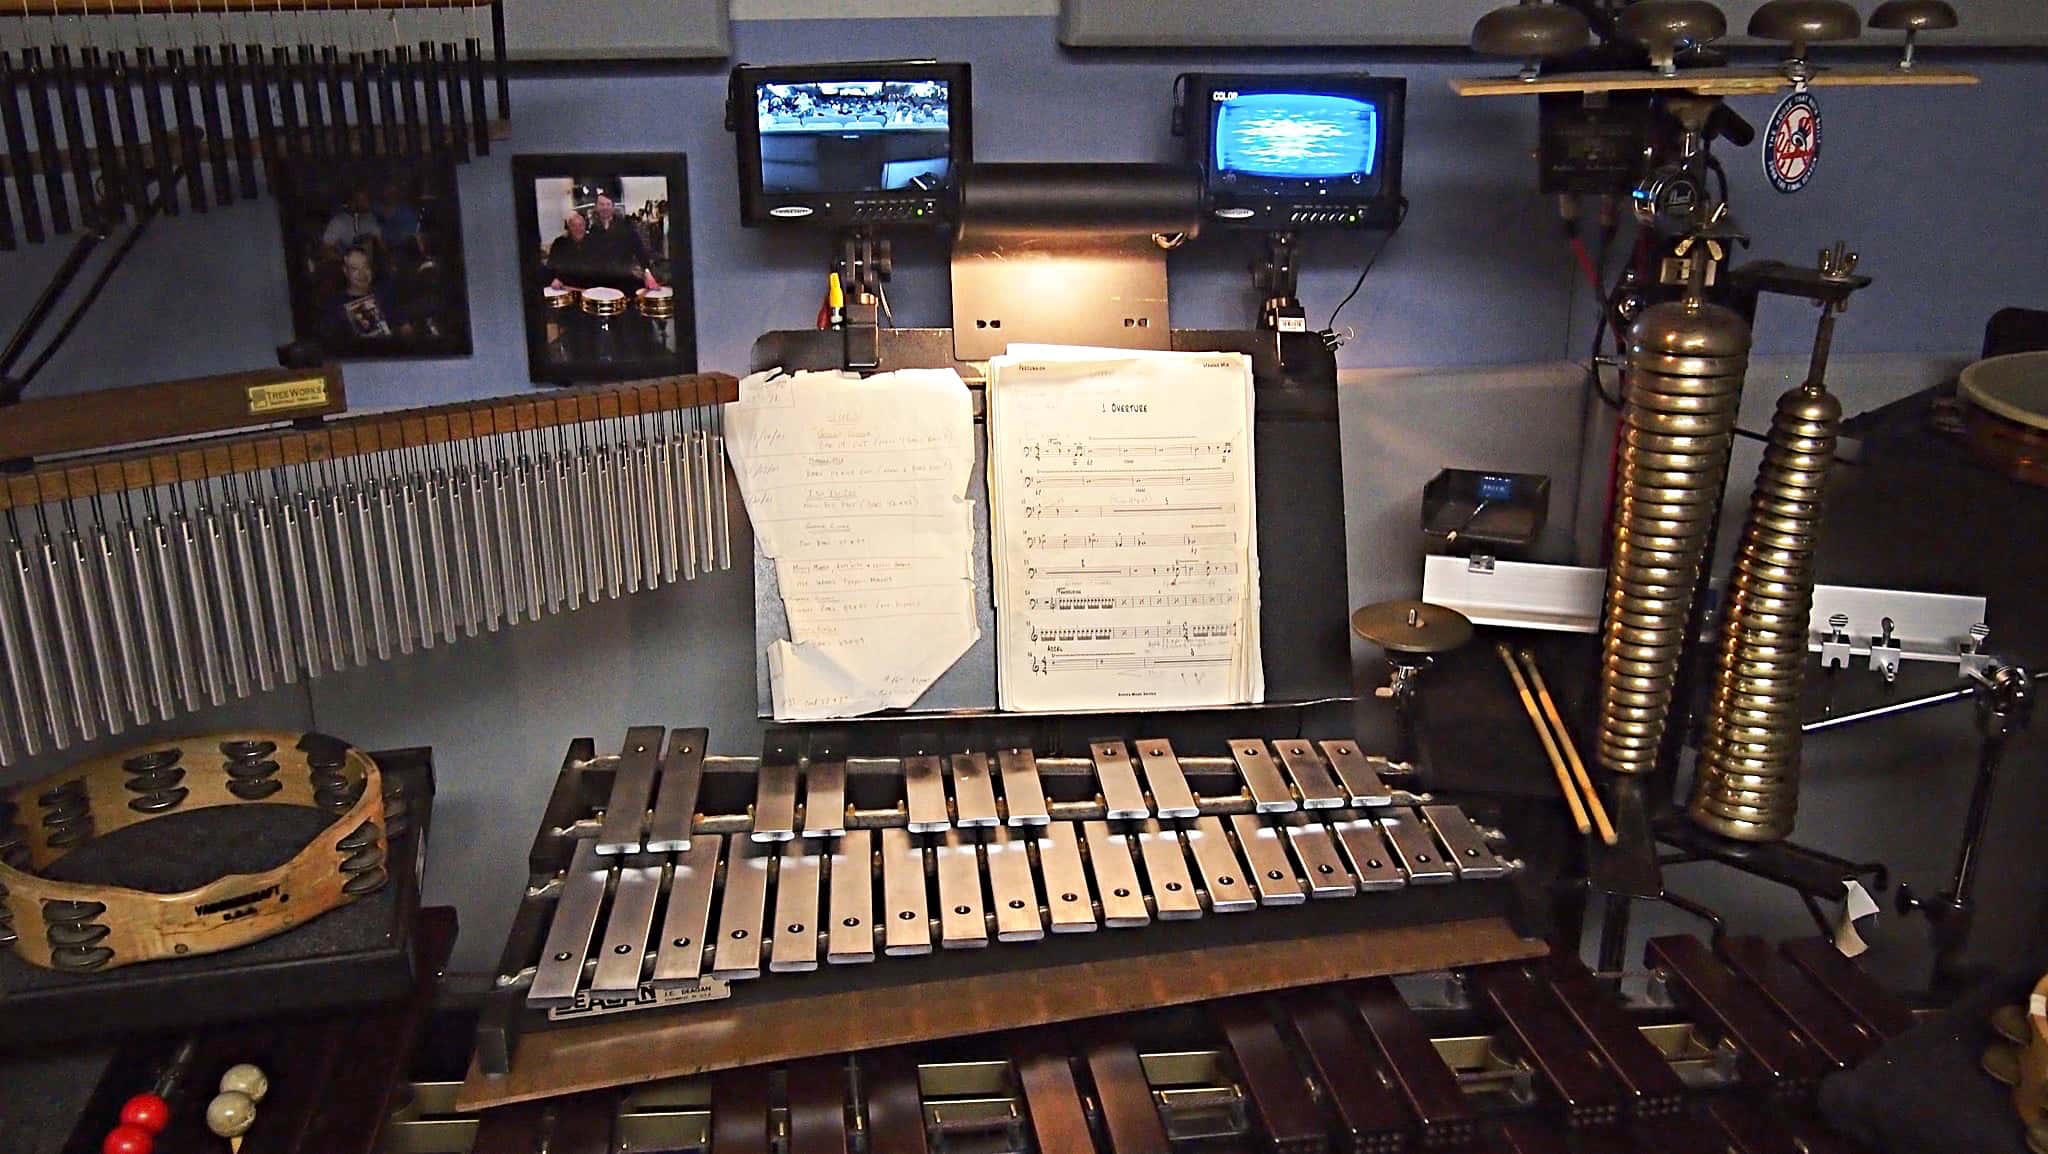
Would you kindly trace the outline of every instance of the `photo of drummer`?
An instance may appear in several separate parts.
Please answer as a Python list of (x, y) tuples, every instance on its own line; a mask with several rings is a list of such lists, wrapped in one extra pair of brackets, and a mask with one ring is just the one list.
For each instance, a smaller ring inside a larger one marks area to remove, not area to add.
[(515, 177), (524, 238), (530, 361), (536, 380), (559, 382), (631, 378), (687, 371), (682, 362), (695, 359), (688, 321), (687, 215), (671, 210), (682, 191), (681, 157), (603, 158), (603, 160), (649, 159), (676, 164), (675, 174), (662, 171), (667, 163), (611, 168), (590, 157), (515, 157)]
[(453, 164), (446, 157), (340, 161), (300, 157), (280, 170), (279, 201), (298, 355), (340, 359), (464, 355), (472, 350), (460, 244), (461, 231)]

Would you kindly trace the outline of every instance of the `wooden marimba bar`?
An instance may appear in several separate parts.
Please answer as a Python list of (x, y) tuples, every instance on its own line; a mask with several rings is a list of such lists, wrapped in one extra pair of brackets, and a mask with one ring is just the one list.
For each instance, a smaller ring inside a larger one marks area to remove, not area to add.
[(1696, 938), (1653, 938), (1644, 959), (1655, 977), (1648, 996), (1630, 1002), (1572, 958), (1558, 956), (1403, 978), (1320, 985), (1070, 1024), (725, 1071), (705, 1077), (514, 1104), (462, 1119), (448, 1111), (448, 1087), (420, 1087), (414, 1106), (394, 1116), (384, 1148), (424, 1154), (602, 1154), (623, 1149), (726, 1154), (928, 1154), (1164, 1154), (1189, 1151), (1364, 1152), (1440, 1150), (1482, 1154), (1784, 1154), (1857, 1154), (1863, 1148), (1820, 1125), (1810, 1095), (1820, 1075), (1861, 1062), (1910, 1021), (1907, 1010), (1825, 942), (1729, 938), (1718, 954)]

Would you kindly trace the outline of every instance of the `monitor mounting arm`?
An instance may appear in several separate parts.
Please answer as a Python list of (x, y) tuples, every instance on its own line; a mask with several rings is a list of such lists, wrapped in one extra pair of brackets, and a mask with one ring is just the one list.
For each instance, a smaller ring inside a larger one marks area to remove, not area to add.
[(877, 238), (871, 229), (857, 227), (844, 230), (839, 234), (833, 268), (840, 280), (845, 296), (843, 332), (845, 368), (856, 370), (876, 369), (879, 363), (880, 287), (890, 279), (893, 268), (890, 243), (886, 238)]

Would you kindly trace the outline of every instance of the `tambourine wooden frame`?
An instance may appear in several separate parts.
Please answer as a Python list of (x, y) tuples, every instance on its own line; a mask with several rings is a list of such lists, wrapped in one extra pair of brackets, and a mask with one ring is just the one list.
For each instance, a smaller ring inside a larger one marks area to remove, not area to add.
[[(289, 861), (267, 871), (224, 875), (198, 888), (174, 894), (53, 880), (40, 873), (82, 843), (151, 820), (221, 806), (294, 806), (321, 809), (313, 769), (299, 733), (244, 731), (165, 741), (100, 757), (17, 787), (7, 796), (27, 849), (26, 869), (0, 862), (0, 899), (17, 937), (12, 948), (29, 964), (49, 969), (81, 969), (55, 964), (46, 911), (53, 902), (103, 906), (77, 923), (106, 928), (91, 946), (113, 951), (110, 959), (88, 968), (103, 971), (150, 960), (217, 953), (274, 936), (379, 889), (358, 879), (384, 876), (385, 818), (381, 773), (373, 758), (348, 746), (338, 771), (354, 801)], [(181, 749), (179, 789), (187, 791), (175, 805), (151, 813), (132, 804), (149, 795), (130, 786), (137, 777), (123, 762), (173, 745)], [(234, 794), (223, 744), (268, 741), (277, 747), (263, 759), (277, 762), (277, 771), (264, 777), (281, 788), (255, 800)], [(82, 782), (92, 832), (75, 844), (51, 845), (69, 823), (45, 820), (66, 805), (52, 798)]]

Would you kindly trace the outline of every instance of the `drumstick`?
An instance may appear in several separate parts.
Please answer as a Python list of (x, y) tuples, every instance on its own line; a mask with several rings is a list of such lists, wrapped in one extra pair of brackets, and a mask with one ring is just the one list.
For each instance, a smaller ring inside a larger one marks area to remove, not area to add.
[(1592, 826), (1557, 747), (1541, 715), (1521, 670), (1508, 646), (1501, 644), (1496, 647), (1501, 659), (1506, 666), (1520, 696), (1523, 705), (1553, 767), (1560, 789), (1566, 800), (1579, 833), (1583, 835), (1592, 833)]
[(1533, 652), (1525, 649), (1519, 652), (1538, 701), (1555, 734), (1558, 743), (1567, 758), (1575, 780), (1603, 842), (1608, 845), (1617, 844), (1618, 836), (1556, 707), (1538, 667)]

